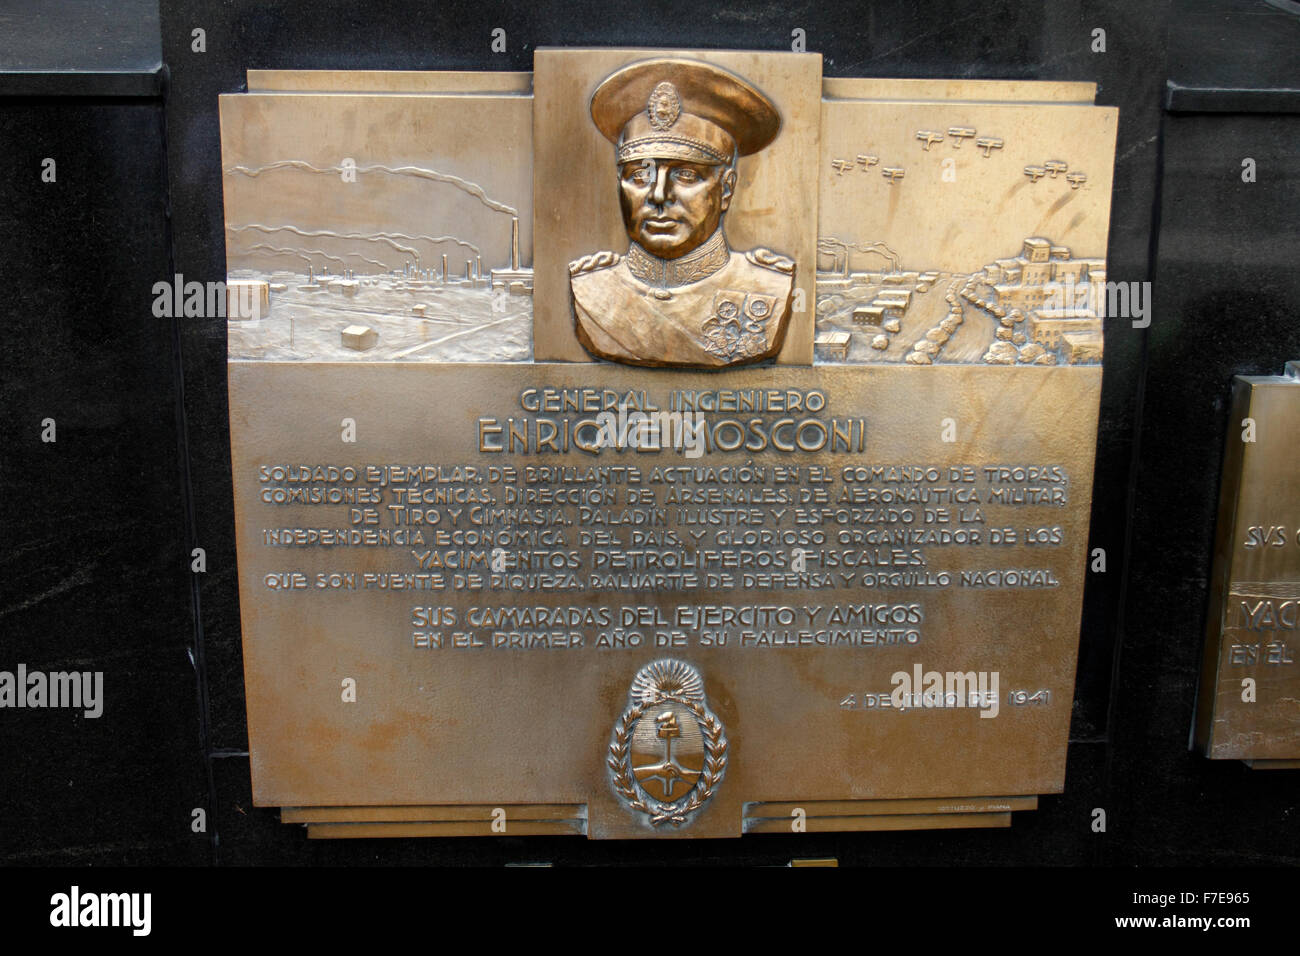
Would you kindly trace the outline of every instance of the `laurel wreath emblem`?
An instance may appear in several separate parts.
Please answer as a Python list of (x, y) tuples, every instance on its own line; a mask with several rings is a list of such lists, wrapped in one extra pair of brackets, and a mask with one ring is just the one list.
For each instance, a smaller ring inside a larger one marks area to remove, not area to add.
[[(647, 700), (634, 702), (626, 709), (615, 724), (607, 763), (613, 775), (613, 784), (616, 791), (631, 808), (649, 815), (651, 824), (657, 826), (667, 822), (680, 826), (711, 797), (726, 773), (728, 744), (721, 721), (705, 707), (703, 701), (671, 692), (659, 692)], [(705, 765), (694, 788), (679, 800), (666, 804), (653, 798), (637, 783), (632, 773), (630, 747), (634, 728), (645, 711), (663, 701), (671, 701), (681, 704), (690, 710), (699, 722), (706, 749)]]

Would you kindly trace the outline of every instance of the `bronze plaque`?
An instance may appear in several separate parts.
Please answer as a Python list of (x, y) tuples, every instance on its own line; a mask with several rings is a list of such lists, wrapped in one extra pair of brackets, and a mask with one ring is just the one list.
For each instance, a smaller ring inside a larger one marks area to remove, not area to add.
[(1300, 577), (1300, 474), (1295, 453), (1300, 435), (1300, 363), (1292, 362), (1281, 376), (1238, 376), (1234, 380), (1216, 537), (1212, 593), (1195, 728), (1195, 744), (1208, 758), (1245, 760), (1255, 767), (1271, 769), (1295, 767), (1300, 759)]
[[(705, 376), (600, 366), (232, 364), (230, 368), (241, 592), (255, 800), (269, 806), (586, 804), (590, 836), (739, 835), (749, 803), (1049, 793), (1062, 788), (1086, 542), (1099, 368), (884, 367), (741, 370)], [(630, 405), (646, 416), (700, 408), (701, 448), (602, 447), (600, 433)], [(657, 818), (686, 793), (699, 803)], [(355, 445), (340, 439), (344, 420), (355, 423)], [(901, 673), (909, 696), (895, 707)]]
[(823, 85), (819, 55), (717, 51), (539, 50), (535, 76), (262, 71), (221, 104), (227, 240), (232, 451), (253, 797), (318, 838), (568, 833), (596, 838), (737, 836), (747, 833), (1002, 826), (1063, 785), (1084, 573), (1102, 356), (1101, 324), (1115, 111), (1090, 106), (1088, 85), (846, 79)]

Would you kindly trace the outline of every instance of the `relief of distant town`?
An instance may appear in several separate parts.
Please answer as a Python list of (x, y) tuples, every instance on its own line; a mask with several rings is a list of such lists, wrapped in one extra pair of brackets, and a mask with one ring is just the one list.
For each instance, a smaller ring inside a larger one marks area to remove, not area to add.
[(994, 261), (971, 273), (908, 270), (883, 242), (848, 242), (831, 236), (818, 239), (816, 353), (818, 362), (868, 363), (1034, 365), (1099, 364), (1102, 358), (1102, 323), (1106, 290), (1105, 260), (1101, 258), (1075, 256), (1070, 248), (1053, 243), (1048, 237), (1027, 237), (1018, 253)]
[[(227, 277), (228, 355), (233, 360), (296, 361), (412, 361), (525, 362), (531, 360), (533, 270), (521, 264), (519, 215), (513, 207), (487, 196), (477, 184), (424, 167), (374, 165), (350, 170), (282, 160), (257, 169), (237, 166), (225, 170), (230, 178), (273, 176), (289, 179), (337, 177), (350, 171), (382, 196), (385, 180), (414, 187), (411, 216), (446, 229), (329, 229), (323, 222), (227, 223)], [(477, 214), (454, 222), (439, 200), (449, 190), (477, 204)], [(509, 248), (508, 261), (487, 261), (489, 248)]]

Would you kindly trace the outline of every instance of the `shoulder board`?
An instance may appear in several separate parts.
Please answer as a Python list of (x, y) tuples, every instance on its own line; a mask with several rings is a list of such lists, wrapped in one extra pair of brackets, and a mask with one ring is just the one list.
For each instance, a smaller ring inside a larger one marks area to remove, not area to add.
[(746, 259), (753, 264), (789, 275), (794, 273), (795, 264), (792, 259), (778, 254), (766, 248), (758, 247), (746, 252)]
[(576, 276), (600, 269), (611, 267), (618, 264), (622, 258), (620, 254), (610, 251), (601, 251), (580, 258), (569, 263), (569, 275)]

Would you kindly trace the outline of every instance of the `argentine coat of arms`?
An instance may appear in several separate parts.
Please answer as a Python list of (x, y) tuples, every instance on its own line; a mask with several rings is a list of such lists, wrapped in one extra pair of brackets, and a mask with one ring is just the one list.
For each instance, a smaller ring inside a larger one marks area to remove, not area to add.
[(728, 744), (721, 721), (708, 709), (702, 677), (694, 667), (674, 659), (659, 659), (639, 669), (632, 682), (628, 706), (614, 726), (607, 762), (614, 789), (629, 808), (647, 815), (652, 826), (684, 824), (713, 794), (726, 772)]

